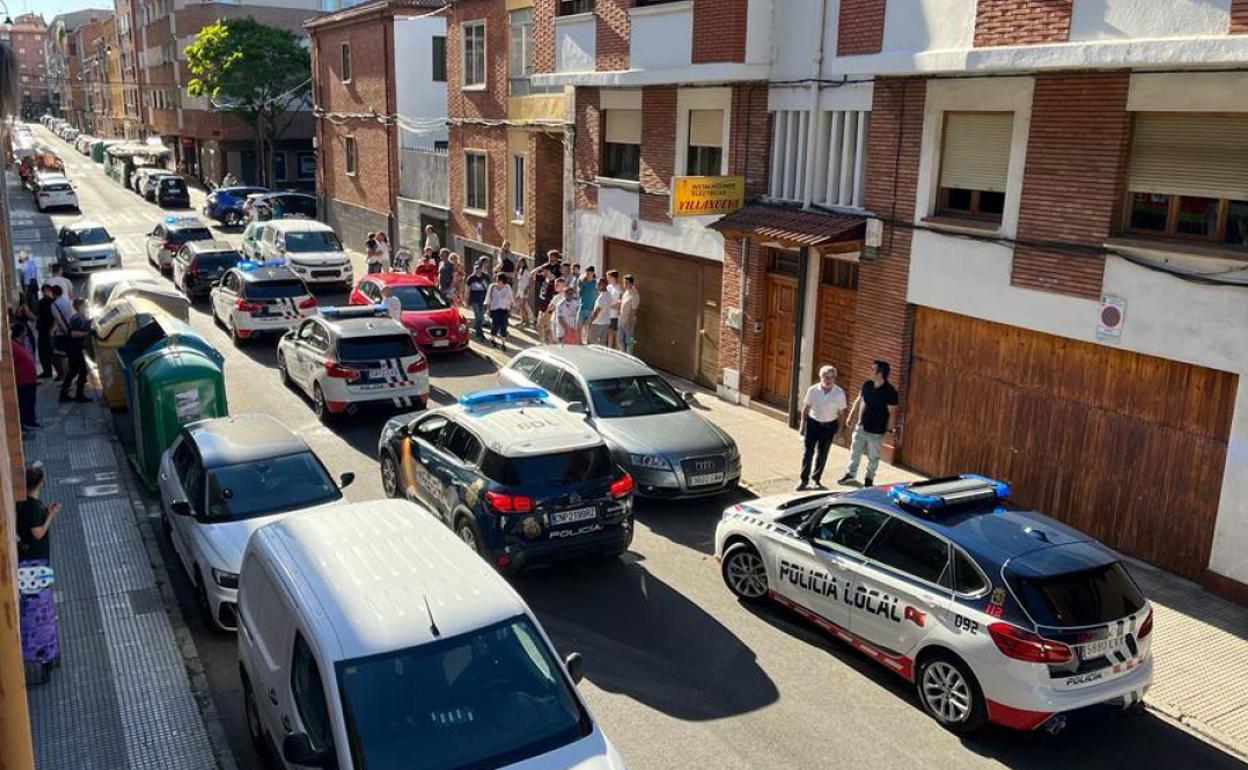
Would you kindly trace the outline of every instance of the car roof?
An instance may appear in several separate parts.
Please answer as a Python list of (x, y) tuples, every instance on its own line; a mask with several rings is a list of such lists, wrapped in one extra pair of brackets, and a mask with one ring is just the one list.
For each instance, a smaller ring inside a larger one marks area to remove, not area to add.
[(404, 285), (421, 285), (432, 286), (436, 283), (426, 276), (407, 273), (385, 272), (365, 274), (361, 281), (368, 281), (385, 285), (399, 286)]
[(417, 503), (399, 500), (374, 500), (284, 517), (258, 530), (252, 540), (282, 574), (290, 576), (310, 626), (333, 636), (324, 643), (338, 646), (338, 659), (355, 659), (449, 639), (527, 613), (527, 607), (505, 580), (483, 559), (463, 545), (447, 527)]
[(321, 232), (333, 232), (333, 228), (326, 224), (317, 220), (302, 218), (294, 219), (280, 219), (265, 221), (265, 225), (281, 232), (301, 231), (302, 232), (314, 231)]
[(249, 270), (235, 269), (245, 283), (260, 283), (268, 281), (283, 281), (299, 278), (289, 268), (282, 266), (262, 266)]
[(184, 247), (194, 252), (199, 252), (238, 251), (237, 247), (225, 240), (214, 239), (210, 240), (189, 241)]
[(618, 377), (639, 376), (655, 374), (653, 370), (639, 359), (623, 352), (597, 345), (547, 346), (532, 347), (526, 353), (568, 365), (575, 369), (587, 380), (593, 380)]
[(505, 457), (525, 457), (586, 448), (602, 445), (602, 438), (585, 422), (584, 415), (568, 412), (549, 403), (529, 402), (470, 408), (457, 404), (435, 411), (444, 414), (470, 429), (493, 451)]
[(104, 229), (107, 231), (106, 227), (100, 223), (92, 220), (80, 220), (64, 225), (64, 229), (77, 232), (92, 229)]
[(159, 223), (172, 230), (198, 228), (207, 228), (206, 224), (198, 218), (193, 216), (187, 216), (167, 221), (163, 219)]
[(251, 462), (263, 459), (311, 451), (306, 443), (282, 423), (269, 415), (257, 413), (248, 413), (190, 423), (185, 429), (199, 450), (205, 468)]
[(328, 327), (338, 337), (346, 339), (388, 335), (398, 335), (407, 336), (411, 333), (399, 322), (388, 317), (380, 316), (357, 318), (334, 318), (320, 317), (320, 321)]

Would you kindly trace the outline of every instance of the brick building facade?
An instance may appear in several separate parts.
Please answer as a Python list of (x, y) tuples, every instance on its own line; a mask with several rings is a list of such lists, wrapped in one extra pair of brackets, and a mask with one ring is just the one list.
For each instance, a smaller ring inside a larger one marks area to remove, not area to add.
[(17, 61), (18, 71), (18, 91), (22, 113), (26, 118), (35, 116), (50, 108), (48, 81), (49, 75), (45, 51), (49, 38), (49, 26), (40, 13), (26, 13), (12, 19), (13, 26), (8, 32), (8, 41)]

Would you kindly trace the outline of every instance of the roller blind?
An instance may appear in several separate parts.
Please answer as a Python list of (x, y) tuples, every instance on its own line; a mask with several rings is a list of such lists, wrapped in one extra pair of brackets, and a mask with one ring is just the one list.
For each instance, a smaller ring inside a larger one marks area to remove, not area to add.
[(690, 110), (689, 145), (704, 147), (723, 147), (723, 110)]
[(1129, 177), (1129, 190), (1133, 192), (1176, 194), (1214, 198), (1248, 200), (1248, 115), (1213, 116), (1182, 114), (1138, 114), (1136, 118)]
[(940, 187), (1005, 193), (1013, 126), (1013, 113), (946, 113), (940, 176)]
[(606, 110), (605, 142), (609, 143), (632, 144), (641, 144), (642, 114), (640, 110), (617, 110)]

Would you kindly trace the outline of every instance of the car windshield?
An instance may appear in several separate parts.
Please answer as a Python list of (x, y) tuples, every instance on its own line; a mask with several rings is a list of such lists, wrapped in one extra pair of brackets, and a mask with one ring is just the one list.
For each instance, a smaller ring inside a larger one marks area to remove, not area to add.
[(308, 293), (306, 288), (302, 282), (296, 279), (290, 280), (277, 280), (258, 282), (247, 284), (244, 294), (246, 298), (263, 300), (289, 298), (304, 296)]
[(71, 236), (70, 241), (70, 245), (84, 245), (88, 246), (105, 244), (111, 242), (111, 237), (107, 231), (101, 227), (94, 227), (75, 231), (75, 236)]
[(394, 285), (392, 289), (393, 295), (399, 298), (402, 310), (407, 311), (417, 311), (442, 310), (451, 307), (450, 303), (446, 298), (434, 285)]
[(658, 375), (641, 376), (595, 380), (589, 382), (590, 393), (596, 415), (601, 418), (619, 418), (672, 413), (689, 409), (680, 394)]
[[(592, 733), (592, 724), (548, 646), (531, 621), (523, 615), (489, 627), (425, 645), (365, 658), (340, 662), (336, 666), (354, 766), (374, 770), (461, 770), (510, 766), (568, 745)], [(436, 625), (437, 609), (431, 618)]]
[(285, 236), (285, 242), (286, 250), (291, 253), (300, 253), (330, 251), (342, 251), (342, 245), (335, 233), (327, 231), (306, 231), (302, 232), (288, 232)]
[(1145, 599), (1120, 562), (1115, 562), (1088, 570), (1041, 577), (1007, 577), (1026, 610), (1039, 625), (1051, 627), (1072, 627), (1096, 625), (1118, 620), (1136, 612), (1143, 607)]
[(488, 453), (491, 458), (498, 458), (495, 462), (488, 461), (482, 471), (489, 477), (507, 486), (558, 486), (608, 478), (613, 472), (613, 463), (605, 445), (583, 449), (537, 456), (504, 458)]
[(330, 502), (341, 498), (341, 492), (319, 460), (310, 451), (210, 469), (208, 473), (208, 501), (205, 518), (212, 520), (241, 520)]
[(348, 338), (339, 341), (338, 345), (340, 360), (350, 362), (368, 362), (416, 355), (416, 347), (409, 334), (396, 334), (392, 335)]

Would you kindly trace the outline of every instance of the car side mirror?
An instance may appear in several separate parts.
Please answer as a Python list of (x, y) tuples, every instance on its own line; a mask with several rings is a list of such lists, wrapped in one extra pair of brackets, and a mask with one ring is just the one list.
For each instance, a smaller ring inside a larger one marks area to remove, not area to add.
[(184, 516), (190, 516), (192, 512), (189, 502), (185, 501), (177, 501), (172, 503), (170, 507), (172, 512), (177, 515)]
[(300, 766), (320, 768), (330, 768), (336, 766), (333, 753), (328, 749), (317, 749), (313, 747), (309, 736), (305, 733), (293, 733), (286, 736), (282, 745), (282, 755), (286, 762)]
[(685, 403), (690, 404), (695, 403), (696, 399), (696, 394), (692, 391), (684, 391), (680, 394), (682, 398)]
[(582, 680), (584, 675), (583, 666), (583, 658), (579, 652), (571, 652), (565, 658), (565, 666), (574, 684), (579, 684)]
[(580, 401), (572, 401), (567, 404), (566, 408), (568, 412), (579, 414), (585, 414), (587, 410), (585, 404)]
[(339, 484), (340, 489), (344, 489), (353, 483), (355, 479), (355, 474), (352, 472), (345, 472), (340, 475)]

